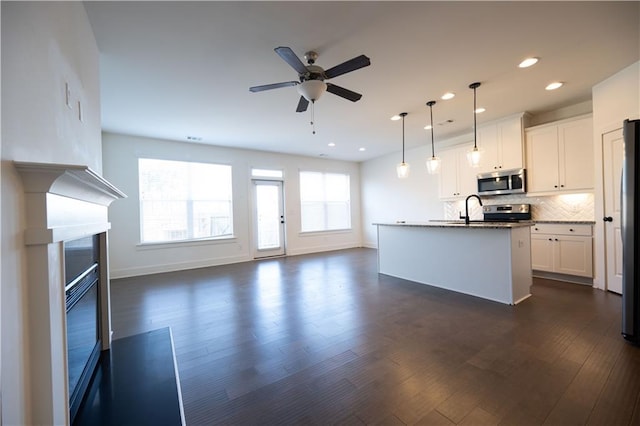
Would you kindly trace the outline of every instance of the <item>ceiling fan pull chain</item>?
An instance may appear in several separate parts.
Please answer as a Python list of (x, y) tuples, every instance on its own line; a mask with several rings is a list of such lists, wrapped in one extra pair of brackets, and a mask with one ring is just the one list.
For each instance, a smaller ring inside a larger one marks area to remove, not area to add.
[(316, 135), (315, 126), (314, 113), (314, 109), (315, 101), (312, 100), (311, 105), (311, 121), (310, 123), (312, 127), (312, 134)]

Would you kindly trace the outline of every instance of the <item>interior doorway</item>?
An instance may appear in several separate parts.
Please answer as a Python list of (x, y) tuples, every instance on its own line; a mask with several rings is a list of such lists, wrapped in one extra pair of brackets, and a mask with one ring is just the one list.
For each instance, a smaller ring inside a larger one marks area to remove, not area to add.
[(621, 182), (623, 158), (623, 133), (621, 128), (602, 134), (603, 163), (604, 205), (605, 254), (606, 264), (606, 286), (607, 290), (620, 294), (622, 293), (622, 253), (621, 214), (620, 210), (621, 204)]
[(283, 182), (274, 180), (253, 180), (254, 220), (253, 244), (254, 258), (261, 258), (285, 255), (286, 251), (284, 205)]

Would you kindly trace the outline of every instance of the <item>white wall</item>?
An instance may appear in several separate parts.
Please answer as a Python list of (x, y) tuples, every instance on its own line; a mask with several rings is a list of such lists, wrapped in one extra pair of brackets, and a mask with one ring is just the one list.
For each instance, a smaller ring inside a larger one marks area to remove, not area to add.
[[(22, 184), (13, 166), (12, 160), (90, 165), (96, 172), (101, 170), (101, 150), (98, 54), (97, 46), (82, 3), (74, 2), (2, 2), (2, 158), (1, 169), (2, 199), (1, 316), (2, 360), (2, 425), (30, 424), (30, 387), (36, 388), (38, 377), (31, 377), (28, 368), (29, 348), (27, 342), (25, 319), (28, 307), (25, 300), (27, 268), (23, 240), (25, 210)], [(64, 82), (71, 84), (71, 109), (65, 105)], [(80, 122), (77, 117), (77, 101), (82, 102), (84, 121)]]
[[(251, 232), (252, 227), (250, 168), (282, 169), (285, 176), (284, 188), (287, 242), (287, 254), (293, 255), (361, 246), (360, 201), (360, 180), (358, 163), (219, 147), (202, 144), (190, 144), (179, 142), (105, 133), (103, 137), (104, 177), (129, 196), (115, 203), (109, 208), (109, 219), (112, 225), (110, 236), (110, 264), (113, 278), (247, 261), (252, 259)], [(154, 158), (174, 160), (211, 162), (231, 165), (233, 172), (234, 240), (164, 244), (140, 246), (139, 204), (138, 189), (138, 158)], [(350, 175), (351, 191), (352, 229), (348, 231), (304, 234), (300, 234), (299, 170), (304, 170), (346, 173)]]
[(594, 139), (595, 185), (594, 189), (596, 222), (594, 240), (594, 258), (595, 271), (594, 286), (605, 290), (605, 275), (606, 271), (604, 223), (600, 220), (604, 215), (604, 201), (602, 157), (602, 142), (601, 135), (605, 133), (622, 127), (623, 119), (635, 119), (640, 118), (640, 62), (636, 62), (593, 87), (593, 117)]
[(396, 166), (401, 160), (401, 152), (381, 157), (361, 163), (360, 169), (362, 185), (361, 189), (362, 203), (363, 246), (377, 248), (377, 238), (376, 227), (371, 223), (382, 222), (394, 222), (398, 220), (413, 221), (425, 221), (444, 218), (443, 204), (438, 198), (438, 175), (431, 175), (427, 173), (425, 162), (431, 155), (431, 148), (426, 146), (405, 151), (405, 161), (410, 164), (410, 176), (405, 179), (397, 179)]

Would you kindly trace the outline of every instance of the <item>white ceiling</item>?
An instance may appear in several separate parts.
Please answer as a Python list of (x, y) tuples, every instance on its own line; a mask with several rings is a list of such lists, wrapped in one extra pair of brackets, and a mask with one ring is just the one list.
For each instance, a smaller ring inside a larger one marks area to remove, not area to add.
[[(184, 141), (190, 136), (202, 138), (200, 143), (332, 158), (361, 161), (401, 150), (402, 122), (388, 119), (403, 110), (409, 113), (405, 120), (407, 149), (429, 143), (424, 127), (429, 121), (426, 101), (435, 100), (434, 122), (455, 121), (451, 124), (435, 126), (436, 143), (443, 139), (472, 131), (473, 91), (467, 86), (476, 80), (483, 84), (477, 90), (478, 105), (488, 110), (478, 116), (478, 124), (522, 111), (538, 114), (589, 100), (592, 86), (640, 58), (640, 2), (325, 2), (85, 2), (86, 9), (101, 53), (102, 122), (104, 131)], [(331, 79), (333, 83), (364, 95), (356, 104), (326, 92), (315, 104), (316, 135), (311, 135), (310, 109), (305, 113), (295, 113), (299, 96), (294, 86), (250, 94), (249, 86), (295, 80), (298, 74), (273, 51), (276, 46), (289, 46), (302, 60), (305, 52), (312, 49), (320, 54), (316, 64), (326, 69), (364, 53), (371, 59), (371, 66)], [(517, 64), (527, 56), (541, 57), (540, 63), (529, 69), (518, 69)], [(566, 82), (563, 88), (552, 92), (543, 90), (546, 84), (554, 80)], [(448, 102), (439, 99), (448, 90), (458, 95)]]

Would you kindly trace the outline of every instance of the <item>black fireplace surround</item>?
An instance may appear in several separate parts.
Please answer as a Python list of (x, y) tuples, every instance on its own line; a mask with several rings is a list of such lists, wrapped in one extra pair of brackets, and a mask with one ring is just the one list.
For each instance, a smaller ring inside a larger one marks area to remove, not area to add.
[(68, 372), (71, 424), (73, 422), (98, 362), (101, 348), (100, 333), (100, 300), (99, 277), (99, 245), (98, 234), (78, 239), (64, 242), (64, 246), (67, 346)]

